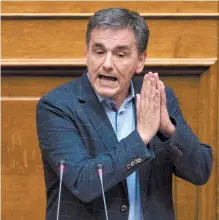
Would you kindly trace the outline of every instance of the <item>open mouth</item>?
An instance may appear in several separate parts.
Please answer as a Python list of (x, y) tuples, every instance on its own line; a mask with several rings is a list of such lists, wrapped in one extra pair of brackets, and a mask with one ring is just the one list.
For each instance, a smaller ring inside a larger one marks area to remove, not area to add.
[(99, 79), (102, 80), (106, 81), (110, 81), (114, 82), (117, 81), (117, 78), (112, 76), (108, 76), (100, 74), (99, 76), (98, 74)]

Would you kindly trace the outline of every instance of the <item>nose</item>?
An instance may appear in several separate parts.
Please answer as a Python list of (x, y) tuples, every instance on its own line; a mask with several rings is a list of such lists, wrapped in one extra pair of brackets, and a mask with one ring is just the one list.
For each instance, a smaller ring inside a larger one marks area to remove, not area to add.
[(113, 69), (113, 63), (112, 56), (109, 52), (107, 55), (106, 53), (105, 59), (103, 65), (104, 70), (109, 71)]

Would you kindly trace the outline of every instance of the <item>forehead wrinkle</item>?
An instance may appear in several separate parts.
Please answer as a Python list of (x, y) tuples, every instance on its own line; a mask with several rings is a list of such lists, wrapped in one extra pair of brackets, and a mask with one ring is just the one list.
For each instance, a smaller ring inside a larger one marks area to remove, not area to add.
[[(131, 45), (118, 43), (120, 44), (119, 45), (115, 45), (115, 47), (111, 49), (114, 50), (123, 50), (128, 51), (133, 50), (137, 50), (137, 47), (136, 49), (134, 44)], [(100, 47), (106, 49), (107, 49), (106, 45), (103, 43), (97, 41), (96, 43), (94, 40), (93, 47)]]
[[(124, 34), (124, 30), (121, 30), (121, 32), (118, 30), (109, 30), (111, 29), (105, 30), (101, 30), (95, 29), (91, 34), (92, 37), (90, 38), (93, 38), (93, 45), (97, 44), (95, 45), (106, 47), (109, 45), (111, 45), (111, 42), (113, 42), (112, 44), (116, 46), (114, 48), (120, 47), (127, 46), (131, 49), (135, 49), (136, 45), (136, 40), (133, 32), (129, 30), (128, 29), (128, 34), (131, 33), (133, 34), (129, 35), (128, 40), (126, 31)], [(101, 44), (103, 45), (100, 45)]]

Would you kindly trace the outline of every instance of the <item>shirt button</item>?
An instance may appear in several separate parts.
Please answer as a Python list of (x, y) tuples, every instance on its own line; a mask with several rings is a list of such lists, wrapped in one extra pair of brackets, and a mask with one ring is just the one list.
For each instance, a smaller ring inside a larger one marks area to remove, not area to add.
[(122, 205), (121, 207), (121, 211), (124, 212), (127, 210), (127, 205)]

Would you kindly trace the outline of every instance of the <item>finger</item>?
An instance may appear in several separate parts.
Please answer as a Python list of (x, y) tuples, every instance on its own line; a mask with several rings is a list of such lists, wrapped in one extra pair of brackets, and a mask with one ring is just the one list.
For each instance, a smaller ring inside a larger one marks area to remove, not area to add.
[(147, 75), (149, 74), (145, 74), (143, 80), (141, 91), (141, 95), (143, 96), (143, 93), (146, 88), (147, 79)]
[(149, 71), (148, 74), (150, 77), (153, 76), (153, 72)]
[(161, 82), (158, 77), (156, 84), (156, 87), (161, 93), (160, 88), (161, 90), (161, 85), (160, 82)]
[(142, 86), (141, 93), (141, 98), (142, 100), (146, 100), (148, 98), (150, 91), (149, 93), (151, 86), (150, 80), (149, 76), (150, 78), (149, 74), (146, 74), (145, 78), (144, 76), (144, 85)]
[(162, 106), (166, 106), (166, 96), (164, 83), (163, 83), (161, 80), (159, 84), (160, 84), (161, 99), (161, 104)]
[(158, 90), (155, 91), (154, 105), (154, 110), (156, 111), (160, 109), (160, 91)]
[(148, 76), (148, 74), (145, 74), (144, 77), (143, 82), (145, 82), (147, 80)]
[(160, 79), (157, 84), (157, 88), (160, 92), (160, 103), (162, 100), (161, 96), (162, 97), (161, 83)]
[(157, 72), (156, 72), (152, 74), (152, 76), (156, 81), (156, 88), (159, 89), (160, 89), (159, 86), (159, 76)]
[(136, 94), (136, 104), (137, 116), (139, 114), (139, 110), (140, 106), (141, 95), (140, 94)]
[(155, 80), (152, 76), (150, 79), (150, 86), (151, 84), (149, 92), (149, 99), (151, 105), (154, 101), (156, 89), (156, 83), (157, 85), (156, 80), (156, 78)]
[(144, 91), (147, 86), (147, 84), (148, 74), (145, 74), (143, 80), (141, 91), (141, 92)]
[(157, 80), (159, 80), (159, 76), (157, 72), (155, 72), (154, 74), (153, 72), (153, 77)]
[(154, 78), (153, 74), (154, 76), (153, 72), (149, 71), (151, 72), (148, 72), (148, 79), (153, 78)]

